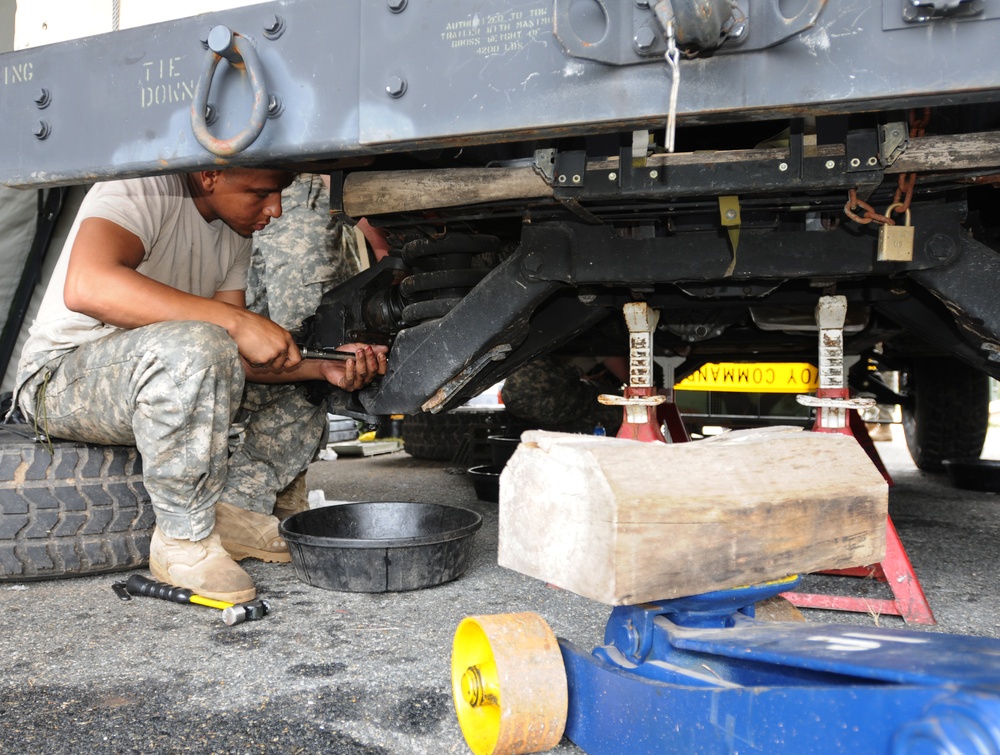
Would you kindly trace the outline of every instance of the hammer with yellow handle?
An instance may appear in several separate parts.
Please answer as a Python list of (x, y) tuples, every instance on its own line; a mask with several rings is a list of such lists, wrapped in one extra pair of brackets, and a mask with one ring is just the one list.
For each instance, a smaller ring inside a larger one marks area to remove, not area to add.
[(137, 574), (129, 577), (125, 584), (125, 589), (129, 595), (142, 595), (184, 604), (196, 604), (222, 610), (224, 623), (231, 626), (248, 621), (253, 621), (261, 619), (270, 612), (270, 606), (267, 601), (259, 599), (238, 604), (217, 600), (199, 595), (188, 589), (165, 584)]

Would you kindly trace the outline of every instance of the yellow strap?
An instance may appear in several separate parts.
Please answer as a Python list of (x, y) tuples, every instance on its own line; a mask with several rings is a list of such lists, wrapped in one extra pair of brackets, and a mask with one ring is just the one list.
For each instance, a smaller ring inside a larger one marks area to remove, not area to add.
[(732, 259), (723, 277), (731, 276), (735, 268), (740, 226), (741, 222), (739, 198), (734, 195), (726, 195), (718, 198), (722, 226), (727, 228), (732, 248)]

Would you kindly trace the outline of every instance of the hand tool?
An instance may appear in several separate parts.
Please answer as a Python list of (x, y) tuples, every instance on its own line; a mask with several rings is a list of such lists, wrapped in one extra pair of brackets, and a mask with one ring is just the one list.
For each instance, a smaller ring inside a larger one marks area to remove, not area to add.
[(125, 584), (126, 591), (131, 595), (142, 595), (184, 604), (192, 603), (222, 610), (224, 623), (231, 626), (248, 621), (253, 621), (261, 619), (270, 612), (270, 605), (267, 601), (259, 599), (238, 604), (213, 599), (199, 595), (188, 589), (173, 586), (147, 578), (141, 575), (131, 575)]
[(325, 351), (299, 346), (300, 355), (304, 359), (317, 359), (339, 361), (346, 361), (350, 359), (355, 359), (356, 355), (352, 353), (336, 351)]

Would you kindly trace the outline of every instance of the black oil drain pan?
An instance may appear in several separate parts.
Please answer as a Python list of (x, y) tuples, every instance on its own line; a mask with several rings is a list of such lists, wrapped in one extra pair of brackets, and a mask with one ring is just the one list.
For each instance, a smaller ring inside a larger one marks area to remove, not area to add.
[(287, 542), (296, 576), (305, 583), (324, 589), (348, 592), (378, 593), (415, 590), (455, 580), (465, 572), (470, 558), (475, 534), (482, 524), (482, 517), (474, 511), (444, 504), (409, 502), (356, 502), (323, 507), (298, 513), (281, 522), (280, 531)]

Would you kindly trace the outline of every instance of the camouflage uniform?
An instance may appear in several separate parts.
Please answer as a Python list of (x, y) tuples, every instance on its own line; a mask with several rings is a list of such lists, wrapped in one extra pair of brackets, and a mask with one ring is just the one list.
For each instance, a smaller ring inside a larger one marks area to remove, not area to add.
[[(318, 175), (301, 174), (282, 194), (282, 217), (257, 234), (248, 276), (247, 307), (291, 331), (299, 327), (305, 318), (315, 313), (324, 293), (359, 271), (358, 248), (352, 228), (329, 215), (329, 193)], [(249, 383), (234, 427), (240, 432), (234, 440), (224, 500), (239, 501), (239, 506), (262, 513), (272, 513), (276, 492), (286, 488), (313, 459), (328, 432), (326, 402), (316, 405), (307, 399), (303, 385), (269, 385)]]
[(518, 432), (528, 429), (540, 429), (579, 433), (593, 433), (597, 423), (602, 424), (609, 435), (616, 433), (622, 421), (622, 408), (601, 405), (596, 397), (603, 393), (621, 394), (621, 383), (608, 374), (595, 378), (586, 378), (576, 366), (549, 356), (544, 356), (523, 365), (506, 378), (501, 393), (505, 408)]
[(168, 537), (199, 540), (212, 532), (215, 506), (225, 486), (229, 428), (237, 410), (244, 383), (244, 373), (235, 342), (222, 327), (202, 322), (166, 322), (129, 330), (121, 330), (56, 357), (26, 383), (20, 393), (21, 407), (51, 436), (92, 443), (135, 445), (142, 457), (144, 481), (162, 531)]
[[(212, 532), (215, 505), (220, 499), (261, 514), (273, 511), (276, 492), (289, 484), (311, 461), (325, 435), (326, 407), (309, 404), (300, 385), (247, 384), (236, 344), (224, 329), (208, 322), (162, 322), (140, 328), (119, 330), (47, 361), (44, 367), (25, 381), (18, 395), (21, 408), (50, 436), (95, 443), (135, 445), (143, 459), (144, 482), (156, 513), (158, 525), (166, 537), (199, 540)], [(285, 328), (292, 328), (314, 311), (323, 293), (356, 270), (357, 249), (339, 245), (354, 234), (329, 222), (329, 200), (319, 177), (302, 176), (282, 194), (283, 216), (270, 234), (260, 234), (246, 296), (258, 313), (275, 312)]]

